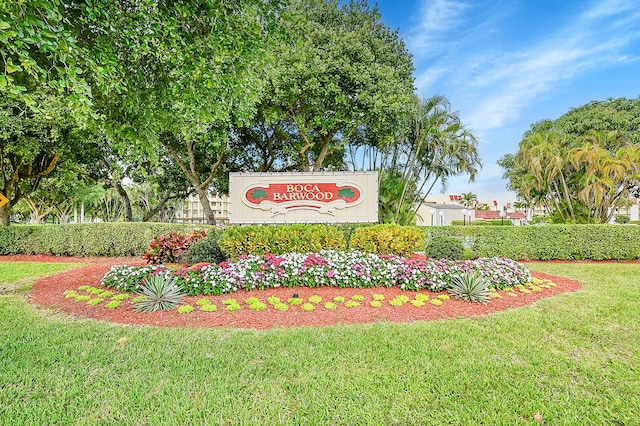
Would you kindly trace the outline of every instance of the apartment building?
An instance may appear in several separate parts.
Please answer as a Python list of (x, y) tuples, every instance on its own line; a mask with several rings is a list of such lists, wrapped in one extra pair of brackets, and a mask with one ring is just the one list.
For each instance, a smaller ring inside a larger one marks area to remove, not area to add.
[[(197, 224), (202, 224), (207, 223), (203, 207), (197, 194), (191, 194), (185, 202), (186, 203), (183, 209), (179, 210), (176, 217), (176, 221), (180, 223)], [(229, 199), (228, 195), (212, 192), (207, 195), (211, 209), (214, 213), (217, 224), (227, 224), (229, 220)]]

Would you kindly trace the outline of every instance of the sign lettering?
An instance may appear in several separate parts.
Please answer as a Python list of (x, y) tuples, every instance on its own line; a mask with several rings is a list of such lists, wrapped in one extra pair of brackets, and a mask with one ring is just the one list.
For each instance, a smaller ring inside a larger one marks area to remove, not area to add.
[(310, 209), (317, 210), (323, 213), (334, 214), (336, 209), (346, 208), (357, 203), (361, 200), (361, 190), (354, 184), (338, 185), (334, 183), (322, 183), (277, 183), (265, 185), (253, 185), (244, 190), (243, 202), (251, 207), (263, 209), (271, 209), (275, 215), (282, 214), (289, 210), (298, 209)]

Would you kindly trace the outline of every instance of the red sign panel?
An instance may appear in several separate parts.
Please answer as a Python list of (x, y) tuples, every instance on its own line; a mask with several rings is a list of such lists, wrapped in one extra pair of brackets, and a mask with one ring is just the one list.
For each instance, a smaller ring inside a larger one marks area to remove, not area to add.
[(341, 209), (358, 203), (361, 199), (362, 195), (361, 191), (357, 186), (349, 184), (340, 186), (335, 183), (274, 183), (266, 185), (253, 185), (244, 190), (243, 200), (248, 206), (268, 210), (272, 210), (274, 214), (283, 213), (287, 210), (298, 209), (314, 209), (324, 213), (333, 214), (333, 209)]

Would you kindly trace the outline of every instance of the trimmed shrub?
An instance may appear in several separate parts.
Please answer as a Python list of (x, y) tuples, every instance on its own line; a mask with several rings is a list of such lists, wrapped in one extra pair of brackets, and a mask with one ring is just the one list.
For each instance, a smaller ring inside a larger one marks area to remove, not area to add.
[[(449, 236), (459, 238), (473, 258), (488, 257), (503, 257), (520, 260), (574, 259), (613, 260), (629, 260), (640, 259), (640, 226), (601, 224), (526, 226), (474, 226), (397, 227), (405, 232), (409, 229), (415, 229), (429, 241), (436, 236)], [(190, 233), (197, 227), (190, 225), (159, 223), (121, 223), (66, 224), (62, 225), (13, 225), (0, 228), (0, 255), (23, 254), (50, 254), (64, 256), (139, 256), (147, 250), (150, 241), (159, 235), (175, 232)], [(391, 225), (347, 225), (328, 225), (238, 226), (225, 229), (222, 234), (234, 236), (228, 240), (235, 249), (226, 253), (233, 257), (252, 252), (281, 254), (290, 248), (300, 252), (317, 251), (319, 246), (323, 249), (345, 250), (345, 241), (354, 240), (350, 248), (362, 247), (369, 230)], [(390, 232), (384, 241), (388, 246), (393, 239), (393, 246), (383, 251), (400, 254), (409, 252), (401, 246), (407, 243), (402, 234)], [(221, 233), (214, 226), (198, 225), (197, 229), (203, 229), (208, 233)], [(420, 242), (412, 251), (420, 250), (424, 243)]]
[(219, 235), (214, 230), (210, 230), (207, 236), (196, 242), (190, 246), (187, 252), (183, 253), (180, 257), (180, 261), (193, 265), (199, 263), (218, 263), (227, 260), (228, 256), (221, 249), (218, 243)]
[(243, 226), (234, 226), (224, 229), (220, 235), (218, 242), (221, 250), (228, 254), (231, 258), (236, 258), (244, 254), (262, 254), (269, 253), (274, 244), (270, 239), (270, 235), (265, 231), (266, 227), (254, 225), (245, 225)]
[(394, 254), (407, 257), (413, 253), (422, 249), (425, 240), (424, 233), (419, 227), (384, 224), (356, 228), (351, 238), (350, 248), (352, 249), (375, 254)]
[(344, 234), (337, 227), (329, 225), (305, 225), (298, 224), (294, 225), (289, 225), (272, 227), (273, 240), (275, 245), (273, 254), (282, 254), (294, 252), (306, 253), (309, 252), (318, 252), (322, 250), (343, 250), (345, 246)]
[(342, 231), (344, 235), (345, 246), (346, 250), (351, 248), (351, 239), (357, 229), (364, 227), (368, 227), (372, 224), (340, 224), (335, 226)]
[(640, 227), (604, 224), (550, 225), (541, 226), (503, 226), (432, 227), (423, 227), (428, 239), (440, 235), (454, 236), (465, 240), (465, 244), (471, 249), (475, 258), (484, 257), (504, 257), (519, 260), (548, 260), (552, 259), (579, 260), (627, 260), (640, 259)]
[(483, 220), (475, 221), (473, 222), (473, 226), (513, 226), (513, 224), (511, 220), (505, 219), (506, 220), (498, 219), (491, 219), (489, 220)]
[(8, 227), (0, 227), (0, 255), (5, 255), (14, 254), (13, 248), (14, 246), (14, 235), (12, 231), (12, 228)]
[(462, 243), (458, 238), (446, 236), (436, 236), (426, 246), (425, 252), (426, 256), (435, 259), (441, 259), (458, 260), (464, 258), (464, 248)]
[(310, 252), (318, 252), (322, 250), (345, 250), (344, 233), (338, 227), (327, 225), (307, 225), (291, 224), (293, 225), (261, 226), (246, 225), (227, 228), (220, 234), (219, 247), (233, 259), (245, 254), (261, 255), (268, 254), (274, 254), (278, 255), (295, 252), (305, 253)]
[(615, 223), (620, 224), (625, 224), (630, 222), (630, 220), (629, 216), (623, 215), (617, 215), (615, 218)]

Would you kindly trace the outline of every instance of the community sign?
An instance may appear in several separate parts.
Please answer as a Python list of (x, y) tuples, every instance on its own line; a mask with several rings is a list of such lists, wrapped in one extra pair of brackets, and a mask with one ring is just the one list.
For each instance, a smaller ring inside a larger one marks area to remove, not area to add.
[(378, 222), (378, 181), (376, 172), (321, 172), (319, 173), (230, 173), (230, 222), (237, 224), (304, 223), (351, 223)]

